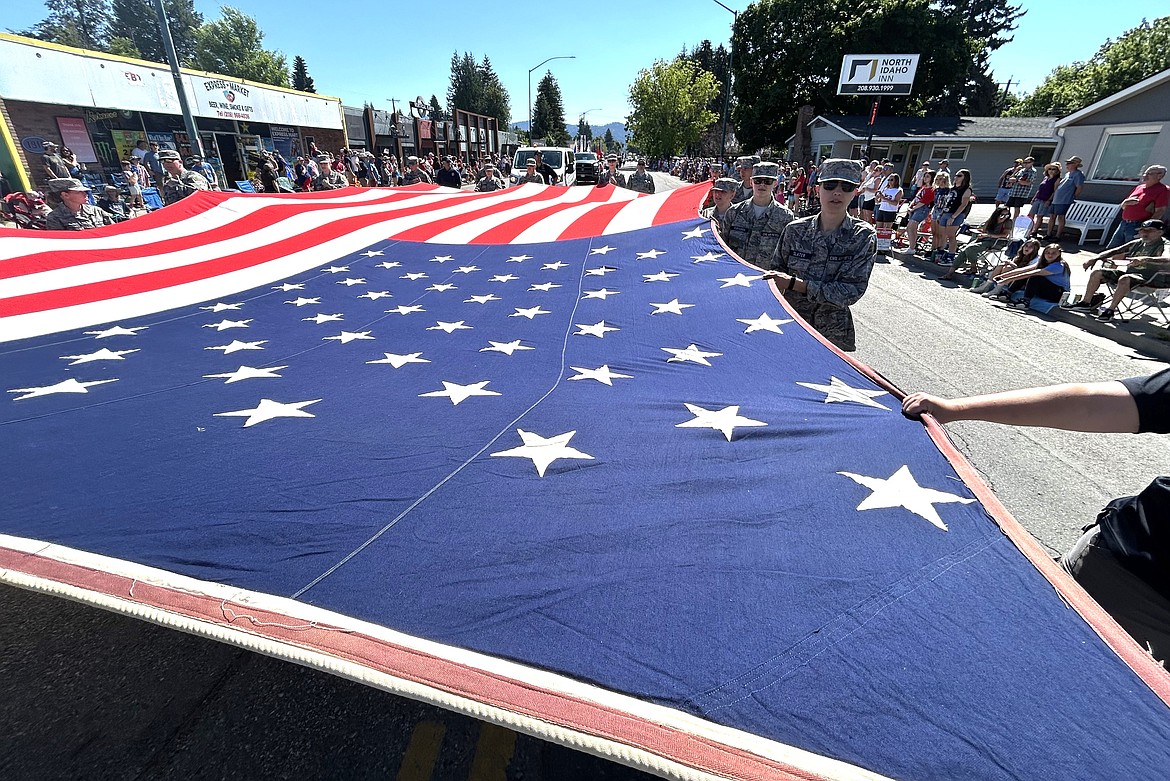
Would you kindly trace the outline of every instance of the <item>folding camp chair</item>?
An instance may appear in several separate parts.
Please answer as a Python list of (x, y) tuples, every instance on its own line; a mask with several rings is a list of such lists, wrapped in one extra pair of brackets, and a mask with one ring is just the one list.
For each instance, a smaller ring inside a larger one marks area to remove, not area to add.
[(147, 206), (151, 210), (161, 209), (164, 205), (164, 203), (157, 187), (152, 187), (142, 188), (142, 195), (143, 201)]
[(251, 193), (255, 195), (256, 191), (251, 181), (235, 181), (236, 189), (244, 193)]
[(296, 190), (291, 179), (287, 177), (279, 177), (275, 180), (279, 193), (294, 193)]
[(1170, 271), (1160, 271), (1152, 276), (1147, 285), (1132, 288), (1126, 298), (1119, 301), (1116, 297), (1116, 283), (1107, 283), (1110, 297), (1117, 319), (1125, 321), (1134, 320), (1153, 310), (1152, 315), (1155, 320), (1159, 318), (1166, 327), (1170, 327), (1170, 275)]
[(998, 266), (1009, 261), (1015, 254), (1027, 238), (1033, 227), (1034, 221), (1026, 215), (1020, 215), (1014, 220), (1012, 232), (1009, 238), (996, 240), (988, 252), (983, 255), (978, 264), (977, 274), (985, 275)]

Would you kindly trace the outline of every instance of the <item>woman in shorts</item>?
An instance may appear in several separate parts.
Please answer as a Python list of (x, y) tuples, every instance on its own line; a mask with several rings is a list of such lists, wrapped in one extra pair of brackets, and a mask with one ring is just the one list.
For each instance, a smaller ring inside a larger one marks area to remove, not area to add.
[(908, 218), (905, 233), (907, 248), (911, 251), (916, 250), (919, 226), (925, 221), (933, 206), (935, 198), (935, 190), (934, 185), (935, 175), (934, 171), (926, 171), (921, 177), (921, 183), (909, 205)]
[(942, 245), (938, 249), (937, 263), (948, 266), (953, 263), (954, 253), (957, 249), (957, 233), (969, 213), (976, 196), (970, 186), (971, 175), (968, 169), (960, 169), (955, 175), (953, 184), (944, 201), (936, 197), (936, 210), (939, 214), (937, 222), (943, 237)]
[[(1052, 205), (1056, 188), (1060, 181), (1061, 173), (1060, 166), (1054, 163), (1048, 163), (1044, 168), (1045, 179), (1040, 183), (1031, 205), (1029, 216), (1033, 221), (1033, 227), (1030, 235), (1043, 236), (1055, 233), (1056, 220)], [(1043, 229), (1048, 222), (1048, 231)]]

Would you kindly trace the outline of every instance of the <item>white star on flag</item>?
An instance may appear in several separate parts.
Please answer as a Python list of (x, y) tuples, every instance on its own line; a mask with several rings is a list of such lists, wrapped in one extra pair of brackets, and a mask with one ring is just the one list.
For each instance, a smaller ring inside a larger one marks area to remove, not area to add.
[(842, 471), (838, 473), (871, 490), (871, 494), (857, 506), (857, 510), (881, 509), (901, 507), (927, 520), (946, 532), (948, 528), (932, 505), (940, 503), (952, 503), (971, 504), (974, 500), (920, 486), (912, 475), (907, 465), (903, 465), (889, 478), (885, 479), (860, 475)]
[(449, 334), (454, 332), (456, 330), (463, 330), (472, 329), (472, 326), (466, 325), (464, 321), (448, 322), (438, 321), (435, 325), (427, 328), (426, 330), (442, 330)]
[(215, 305), (211, 306), (200, 307), (201, 310), (216, 313), (227, 310), (238, 310), (243, 305), (239, 303), (230, 304), (226, 303), (216, 303)]
[(520, 429), (516, 429), (524, 444), (512, 449), (490, 454), (493, 457), (511, 457), (532, 459), (539, 476), (543, 478), (546, 470), (554, 461), (562, 459), (574, 459), (593, 460), (594, 457), (568, 446), (568, 442), (577, 432), (571, 431), (548, 438)]
[(436, 283), (426, 288), (427, 291), (442, 292), (453, 289), (457, 289), (456, 285), (448, 283)]
[(418, 312), (423, 312), (427, 311), (421, 306), (417, 305), (399, 305), (398, 307), (389, 310), (385, 310), (386, 313), (394, 313), (402, 315)]
[(718, 410), (710, 410), (691, 403), (685, 403), (686, 407), (695, 417), (691, 420), (676, 424), (676, 427), (695, 428), (709, 428), (722, 432), (728, 441), (731, 442), (733, 432), (736, 427), (749, 427), (766, 426), (767, 423), (740, 416), (738, 405), (725, 407)]
[(343, 345), (356, 340), (372, 340), (374, 338), (369, 331), (353, 332), (342, 331), (339, 335), (327, 337), (324, 337), (323, 340), (333, 340), (340, 341)]
[(516, 256), (512, 256), (508, 258), (506, 262), (514, 262), (519, 263), (533, 258), (533, 256), (525, 255)]
[(888, 410), (891, 408), (872, 400), (879, 396), (887, 395), (886, 391), (853, 388), (835, 376), (831, 376), (829, 385), (822, 385), (811, 383), (799, 382), (795, 384), (825, 393), (824, 403), (845, 402), (852, 402), (876, 408)]
[(401, 263), (397, 261), (387, 261), (376, 265), (377, 268), (390, 269), (400, 267)]
[(370, 291), (356, 297), (362, 299), (377, 300), (388, 297), (392, 297), (392, 294), (387, 291)]
[(690, 231), (685, 231), (681, 234), (683, 239), (700, 238), (705, 233), (710, 231), (710, 229), (701, 227), (697, 227)]
[(752, 333), (758, 331), (770, 331), (779, 334), (784, 334), (779, 326), (793, 322), (793, 319), (773, 319), (767, 313), (763, 313), (757, 318), (737, 318), (737, 321), (743, 323), (748, 326), (744, 333)]
[(491, 381), (484, 381), (466, 385), (462, 385), (446, 381), (442, 381), (445, 390), (419, 394), (419, 397), (449, 397), (454, 407), (468, 398), (474, 396), (499, 396), (502, 394), (492, 391), (486, 390), (485, 386)]
[(437, 256), (432, 258), (430, 262), (436, 262), (441, 264), (450, 261), (454, 260), (453, 256), (445, 255), (443, 256)]
[(587, 270), (586, 269), (585, 275), (600, 276), (604, 276), (605, 274), (617, 271), (618, 269), (614, 267), (603, 266)]
[(331, 266), (320, 271), (328, 273), (344, 273), (349, 271), (349, 266)]
[(429, 363), (430, 361), (421, 357), (422, 352), (418, 352), (410, 354), (404, 354), (384, 353), (385, 357), (382, 359), (367, 361), (366, 364), (388, 364), (397, 369), (409, 363)]
[(347, 278), (347, 279), (337, 282), (337, 284), (348, 286), (361, 285), (367, 284), (365, 278)]
[(599, 248), (595, 248), (590, 250), (590, 255), (605, 255), (612, 251), (616, 250), (616, 248), (611, 246), (607, 245)]
[(409, 280), (414, 281), (427, 278), (427, 274), (423, 272), (412, 272), (402, 275), (400, 278)]
[(579, 373), (566, 379), (571, 380), (580, 380), (591, 379), (612, 387), (613, 385), (612, 379), (623, 378), (633, 378), (629, 375), (613, 372), (607, 364), (595, 369), (572, 366), (570, 367)]
[(341, 313), (329, 314), (319, 313), (313, 317), (307, 318), (302, 318), (302, 321), (308, 322), (312, 322), (316, 324), (321, 324), (333, 321), (342, 321), (343, 317)]
[(604, 320), (591, 325), (581, 324), (573, 324), (581, 330), (573, 335), (592, 335), (603, 339), (606, 332), (616, 331), (621, 330), (615, 327), (610, 327), (606, 325)]
[(697, 345), (692, 343), (686, 348), (659, 348), (673, 355), (666, 362), (692, 362), (706, 366), (712, 366), (706, 358), (722, 356), (722, 353), (714, 352), (705, 352), (698, 348)]
[(474, 296), (464, 300), (465, 303), (476, 303), (485, 304), (491, 301), (498, 301), (502, 299), (491, 294)]
[(80, 382), (73, 377), (53, 385), (39, 387), (12, 389), (7, 392), (14, 393), (21, 393), (26, 395), (14, 397), (13, 402), (31, 398), (61, 393), (87, 394), (90, 387), (118, 381), (117, 379), (113, 379), (85, 382)]
[(384, 252), (379, 250), (368, 250), (368, 251), (359, 254), (369, 258), (384, 255)]
[(480, 352), (489, 351), (494, 351), (503, 353), (511, 356), (515, 351), (522, 350), (534, 350), (535, 348), (528, 346), (523, 346), (520, 339), (507, 343), (497, 342), (489, 340), (489, 347), (481, 348)]
[(288, 292), (305, 288), (303, 283), (284, 283), (284, 284), (272, 287), (273, 290), (279, 290), (283, 292)]
[(556, 261), (556, 262), (544, 264), (541, 266), (542, 270), (558, 270), (568, 265), (567, 263), (560, 261)]
[(681, 304), (677, 298), (670, 302), (664, 303), (658, 303), (650, 302), (650, 305), (657, 308), (650, 314), (655, 315), (665, 313), (671, 313), (679, 315), (683, 314), (682, 309), (694, 307), (694, 304)]
[(482, 270), (479, 267), (472, 265), (470, 266), (462, 266), (455, 269), (452, 273), (463, 273), (467, 274)]
[(649, 251), (636, 253), (636, 260), (655, 259), (661, 255), (666, 254), (666, 252), (654, 249)]
[(269, 399), (261, 399), (256, 408), (218, 413), (213, 414), (217, 416), (223, 416), (246, 417), (244, 428), (250, 427), (259, 423), (282, 417), (296, 417), (309, 418), (316, 417), (311, 413), (305, 412), (302, 408), (322, 401), (320, 399), (288, 403), (277, 402)]
[(535, 291), (550, 292), (552, 289), (561, 287), (562, 285), (551, 283), (553, 282), (548, 282), (544, 283), (534, 284), (527, 291)]
[(261, 345), (266, 344), (267, 340), (261, 340), (253, 342), (245, 342), (237, 340), (233, 340), (230, 344), (203, 348), (206, 350), (223, 350), (225, 355), (239, 351), (250, 350), (260, 350), (264, 349)]
[(249, 328), (248, 324), (253, 321), (251, 319), (235, 321), (227, 320), (226, 319), (214, 324), (204, 324), (202, 328), (213, 328), (220, 331), (236, 328)]
[(258, 368), (241, 365), (237, 370), (232, 372), (207, 375), (202, 375), (206, 378), (226, 378), (225, 384), (230, 384), (248, 379), (265, 378), (279, 378), (283, 377), (275, 372), (287, 368), (287, 366), (277, 366), (266, 368)]
[(104, 330), (92, 331), (83, 332), (87, 335), (94, 335), (96, 339), (100, 339), (115, 336), (134, 336), (137, 332), (149, 328), (145, 326), (126, 328), (119, 326), (115, 326)]
[(589, 299), (597, 299), (606, 300), (608, 296), (619, 294), (621, 291), (611, 290), (607, 288), (603, 288), (598, 290), (585, 291), (582, 300)]
[(511, 274), (507, 274), (503, 275), (495, 275), (488, 281), (505, 283), (513, 280), (520, 279), (516, 276)]
[(725, 253), (715, 253), (710, 251), (700, 256), (692, 256), (692, 260), (697, 264), (698, 263), (715, 261), (719, 258), (724, 257)]
[(311, 298), (300, 297), (291, 301), (286, 301), (283, 303), (293, 305), (299, 308), (299, 307), (312, 304), (320, 304), (320, 297)]
[(102, 348), (92, 353), (79, 355), (60, 356), (64, 360), (71, 360), (70, 366), (77, 365), (90, 362), (108, 360), (124, 360), (123, 356), (140, 351), (135, 349), (116, 351), (112, 351), (107, 348)]
[(750, 287), (752, 282), (763, 279), (763, 275), (747, 275), (741, 272), (734, 277), (728, 278), (719, 278), (719, 281), (725, 283), (720, 286), (721, 289), (733, 286), (737, 286)]
[(530, 320), (532, 320), (538, 315), (550, 314), (551, 312), (547, 310), (544, 310), (538, 305), (530, 308), (516, 308), (514, 313), (510, 314), (509, 317), (525, 317)]
[(673, 273), (662, 271), (655, 274), (644, 275), (644, 282), (657, 282), (655, 281), (669, 282), (674, 277), (679, 276), (679, 273)]

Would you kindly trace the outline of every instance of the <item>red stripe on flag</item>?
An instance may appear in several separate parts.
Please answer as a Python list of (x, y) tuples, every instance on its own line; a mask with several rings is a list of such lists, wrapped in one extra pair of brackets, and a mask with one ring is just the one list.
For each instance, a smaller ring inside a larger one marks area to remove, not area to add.
[[(530, 203), (551, 200), (563, 195), (565, 191), (550, 187), (522, 200), (512, 200), (493, 204), (486, 208), (453, 216), (408, 229), (396, 235), (396, 239), (406, 241), (426, 241), (448, 230), (456, 228), (473, 220), (510, 210)], [(468, 243), (485, 243), (484, 236), (480, 235), (472, 239)]]
[(604, 188), (598, 188), (594, 187), (586, 198), (575, 204), (558, 204), (517, 217), (493, 228), (478, 236), (473, 243), (486, 243), (493, 244), (510, 242), (530, 228), (548, 217), (566, 209), (585, 204), (604, 204), (609, 198), (609, 192)]

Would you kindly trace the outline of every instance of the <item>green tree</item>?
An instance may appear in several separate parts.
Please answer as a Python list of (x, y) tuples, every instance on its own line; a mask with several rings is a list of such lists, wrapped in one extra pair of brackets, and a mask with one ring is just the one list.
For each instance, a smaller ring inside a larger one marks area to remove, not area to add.
[(720, 88), (713, 75), (687, 60), (677, 60), (669, 64), (662, 61), (655, 62), (649, 70), (643, 69), (629, 89), (629, 101), (633, 109), (625, 124), (631, 136), (629, 142), (650, 155), (665, 156), (677, 154), (697, 143), (703, 131), (716, 121), (717, 115), (708, 107)]
[(480, 66), (480, 70), (483, 86), (483, 100), (480, 113), (497, 118), (500, 124), (505, 126), (511, 121), (510, 108), (510, 96), (492, 65), (489, 58), (485, 54)]
[(222, 6), (220, 10), (221, 18), (203, 25), (196, 32), (196, 52), (192, 64), (195, 68), (267, 84), (289, 87), (289, 80), (287, 60), (281, 52), (265, 50), (262, 45), (264, 36), (255, 19), (230, 6)]
[(309, 93), (316, 93), (315, 84), (313, 78), (307, 73), (307, 63), (301, 56), (297, 55), (294, 59), (292, 73), (292, 87), (297, 90)]
[(432, 95), (429, 104), (430, 107), (428, 112), (431, 119), (435, 121), (447, 121), (450, 119), (443, 110), (441, 105), (436, 95)]
[(456, 108), (497, 118), (501, 124), (506, 126), (510, 121), (509, 95), (492, 66), (489, 58), (485, 55), (479, 64), (470, 52), (460, 55), (456, 51), (451, 57), (451, 74), (447, 96), (448, 115), (453, 116)]
[(1006, 0), (828, 0), (815, 4), (795, 0), (759, 0), (740, 13), (733, 32), (734, 66), (733, 113), (738, 139), (746, 149), (778, 144), (791, 133), (799, 106), (811, 105), (817, 113), (867, 113), (872, 102), (867, 98), (835, 95), (843, 54), (868, 52), (921, 54), (912, 97), (883, 99), (882, 112), (908, 115), (977, 113), (994, 95), (994, 86), (986, 72), (987, 55), (1006, 42), (1021, 11)]
[(614, 137), (611, 129), (607, 128), (603, 139), (604, 149), (607, 153), (616, 153), (619, 146)]
[[(154, 4), (149, 0), (111, 0), (111, 16), (109, 26), (111, 36), (129, 41), (142, 59), (162, 63), (167, 62)], [(196, 30), (203, 24), (203, 16), (194, 9), (193, 0), (164, 0), (164, 5), (177, 55), (181, 64), (190, 65), (194, 59)], [(111, 39), (111, 49), (115, 45)]]
[(549, 70), (538, 84), (530, 135), (535, 139), (545, 138), (549, 145), (560, 146), (568, 144), (569, 136), (566, 128), (562, 95), (555, 78)]
[(109, 45), (110, 31), (107, 21), (110, 15), (110, 0), (46, 0), (45, 4), (49, 13), (47, 17), (32, 28), (20, 32), (21, 35), (64, 45), (93, 50), (106, 51)]
[(1170, 15), (1151, 22), (1146, 21), (1125, 33), (1115, 41), (1107, 39), (1090, 60), (1057, 67), (1035, 90), (1021, 99), (1007, 112), (1013, 116), (1045, 116), (1070, 114), (1109, 95), (1122, 90), (1170, 67)]

